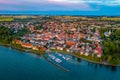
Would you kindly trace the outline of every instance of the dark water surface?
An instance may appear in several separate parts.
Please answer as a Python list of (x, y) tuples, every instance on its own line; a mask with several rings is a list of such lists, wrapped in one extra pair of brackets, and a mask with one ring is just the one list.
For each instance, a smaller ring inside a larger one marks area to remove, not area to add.
[[(67, 61), (63, 60), (63, 61), (60, 65), (70, 70), (69, 72), (64, 71), (48, 62), (43, 56), (40, 56), (33, 54), (25, 52), (21, 52), (16, 50), (14, 50), (10, 48), (2, 47), (0, 45), (0, 80), (120, 80), (120, 68), (118, 67), (105, 66), (97, 64), (90, 63), (82, 60), (80, 60), (75, 57), (68, 55), (64, 55), (67, 57), (71, 58), (71, 59)], [(57, 55), (53, 53), (53, 55), (57, 56)]]

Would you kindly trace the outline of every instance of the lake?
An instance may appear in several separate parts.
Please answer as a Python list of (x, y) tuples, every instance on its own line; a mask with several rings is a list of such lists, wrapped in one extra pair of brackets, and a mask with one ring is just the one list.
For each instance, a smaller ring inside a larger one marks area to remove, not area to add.
[[(55, 53), (52, 53), (52, 55), (57, 56), (55, 57), (61, 58), (62, 62), (60, 63), (53, 62), (55, 61), (53, 60), (52, 62), (61, 66), (70, 71), (65, 71), (61, 69), (57, 66), (52, 64), (43, 57), (43, 55), (38, 55), (26, 52), (23, 52), (12, 49), (8, 47), (4, 47), (0, 46), (0, 80), (120, 80), (120, 68), (118, 67), (106, 66), (98, 64), (94, 64), (83, 60), (81, 60), (73, 56), (68, 55), (66, 54), (62, 54), (66, 57), (71, 58), (68, 61), (63, 59)], [(50, 56), (46, 55), (45, 56), (49, 59), (49, 57)]]

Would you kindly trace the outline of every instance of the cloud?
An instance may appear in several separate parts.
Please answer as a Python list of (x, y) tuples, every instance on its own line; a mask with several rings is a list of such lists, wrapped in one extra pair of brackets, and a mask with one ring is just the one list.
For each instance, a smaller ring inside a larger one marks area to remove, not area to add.
[(90, 4), (94, 4), (107, 6), (120, 6), (120, 0), (84, 0), (81, 2), (84, 2)]
[(61, 3), (65, 4), (63, 3), (70, 4), (87, 4), (85, 5), (94, 4), (100, 5), (113, 6), (120, 6), (120, 0), (0, 0), (0, 4), (14, 4), (27, 3), (25, 4), (29, 3), (27, 4), (31, 3), (35, 4), (33, 3), (41, 3), (39, 4), (44, 3), (42, 4), (47, 3), (51, 3), (51, 2), (59, 4), (57, 3)]
[(30, 10), (43, 11), (47, 11), (52, 10), (53, 11), (57, 11), (61, 10), (66, 11), (81, 10), (90, 10), (91, 9), (90, 6), (85, 3), (82, 2), (78, 4), (77, 1), (71, 0), (72, 1), (66, 0), (56, 0), (58, 1), (52, 0), (16, 0), (18, 1), (14, 0), (0, 0), (0, 7), (5, 7), (1, 9), (5, 9), (6, 7), (6, 10), (12, 10), (10, 9), (15, 10)]
[[(66, 11), (76, 11), (74, 10), (78, 11), (76, 10), (81, 11), (92, 11), (98, 9), (95, 7), (102, 7), (103, 5), (106, 6), (120, 6), (120, 0), (0, 0), (0, 9), (3, 10), (22, 10), (20, 11), (24, 10), (31, 11), (29, 10), (34, 11), (51, 11), (49, 10), (53, 11), (57, 11), (61, 10)], [(94, 5), (96, 6), (93, 6)]]
[(82, 3), (87, 4), (95, 4), (99, 5), (112, 6), (119, 6), (120, 4), (120, 0), (47, 0), (50, 1), (56, 2), (60, 3), (58, 2), (65, 3), (74, 3), (78, 4)]
[(80, 0), (47, 0), (50, 1), (57, 2), (61, 2), (64, 3), (62, 2), (69, 3), (82, 3), (82, 1)]
[(0, 4), (10, 4), (14, 5), (15, 4), (19, 4), (19, 1), (11, 0), (0, 0)]

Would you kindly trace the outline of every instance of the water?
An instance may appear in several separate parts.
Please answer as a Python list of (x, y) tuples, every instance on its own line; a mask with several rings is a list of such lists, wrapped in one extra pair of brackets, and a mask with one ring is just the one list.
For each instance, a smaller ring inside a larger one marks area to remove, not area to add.
[[(90, 63), (82, 60), (80, 60), (75, 57), (73, 57), (69, 55), (65, 55), (66, 57), (70, 57), (71, 59), (68, 61), (63, 60), (63, 62), (59, 64), (70, 70), (69, 72), (62, 70), (48, 62), (43, 56), (39, 56), (34, 54), (23, 52), (22, 52), (12, 49), (4, 47), (0, 47), (0, 80), (120, 80), (120, 68), (118, 67), (105, 66), (97, 64)], [(53, 53), (53, 55), (57, 55), (55, 54)]]

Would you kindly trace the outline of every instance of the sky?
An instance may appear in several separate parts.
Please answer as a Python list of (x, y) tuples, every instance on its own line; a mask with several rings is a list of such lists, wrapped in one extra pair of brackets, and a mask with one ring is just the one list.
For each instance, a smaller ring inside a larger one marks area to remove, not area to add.
[(0, 11), (1, 15), (3, 13), (18, 13), (16, 14), (20, 13), (23, 14), (21, 13), (37, 14), (35, 13), (40, 14), (38, 13), (45, 14), (60, 14), (64, 15), (64, 14), (68, 15), (66, 14), (75, 15), (120, 15), (119, 8), (120, 10), (120, 0), (0, 0)]

